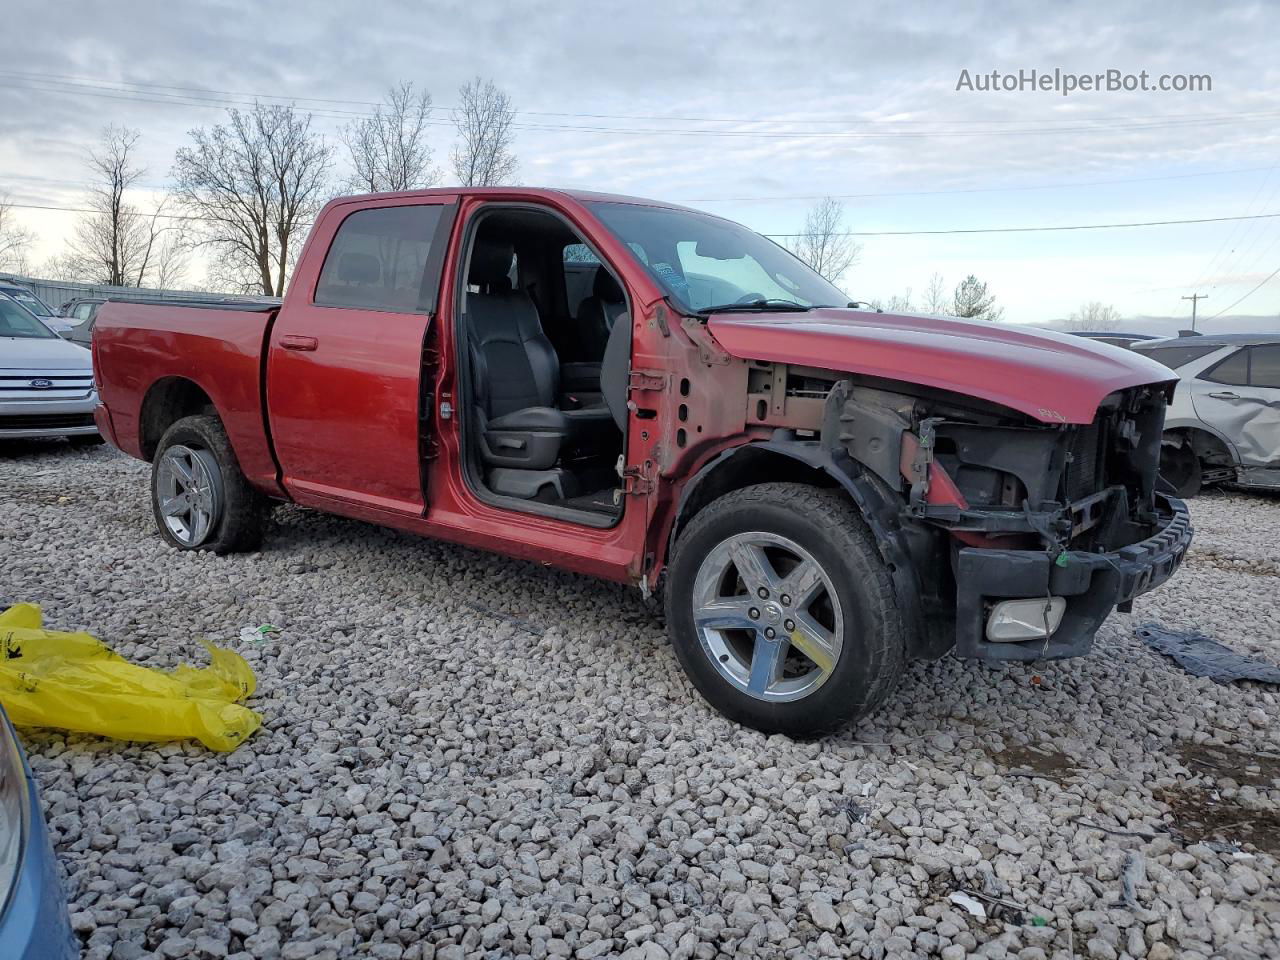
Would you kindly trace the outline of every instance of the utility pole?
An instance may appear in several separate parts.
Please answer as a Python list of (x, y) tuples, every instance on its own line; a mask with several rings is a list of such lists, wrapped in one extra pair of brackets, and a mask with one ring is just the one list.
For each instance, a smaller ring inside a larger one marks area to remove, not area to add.
[(1192, 301), (1192, 316), (1191, 329), (1194, 334), (1196, 323), (1196, 310), (1199, 299), (1207, 299), (1209, 295), (1203, 295), (1197, 294), (1189, 296), (1182, 296), (1181, 299)]

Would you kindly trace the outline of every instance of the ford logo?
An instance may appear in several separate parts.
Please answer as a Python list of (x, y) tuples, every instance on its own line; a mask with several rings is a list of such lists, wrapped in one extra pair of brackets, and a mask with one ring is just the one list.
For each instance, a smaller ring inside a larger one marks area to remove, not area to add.
[(46, 378), (36, 378), (29, 381), (29, 386), (34, 389), (50, 389), (53, 385), (53, 381)]

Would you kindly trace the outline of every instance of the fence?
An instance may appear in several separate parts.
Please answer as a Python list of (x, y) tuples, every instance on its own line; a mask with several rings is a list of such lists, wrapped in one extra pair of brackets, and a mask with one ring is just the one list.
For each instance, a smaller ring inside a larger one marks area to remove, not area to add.
[(153, 289), (39, 279), (15, 274), (0, 274), (0, 280), (7, 280), (22, 284), (28, 288), (55, 310), (70, 300), (81, 298), (107, 298), (116, 297), (137, 300), (171, 301), (219, 299), (253, 301), (267, 299), (262, 297), (191, 291)]

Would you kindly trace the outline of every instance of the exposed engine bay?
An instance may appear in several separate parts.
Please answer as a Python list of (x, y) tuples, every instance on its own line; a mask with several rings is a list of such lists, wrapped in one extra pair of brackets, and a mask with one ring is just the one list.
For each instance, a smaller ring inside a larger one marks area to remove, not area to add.
[[(1161, 582), (1178, 564), (1191, 528), (1184, 507), (1159, 491), (1158, 464), (1169, 384), (1145, 385), (1107, 395), (1089, 424), (1044, 422), (1005, 407), (927, 387), (783, 364), (754, 363), (749, 373), (748, 422), (786, 428), (799, 440), (814, 441), (850, 470), (872, 475), (897, 507), (895, 517), (881, 518), (885, 536), (897, 537), (917, 574), (931, 649), (939, 653), (954, 641), (961, 655), (1013, 659), (1075, 655), (1082, 652), (1070, 633), (1087, 640), (1114, 604), (1126, 609), (1133, 596)], [(1019, 651), (1016, 643), (993, 645), (987, 624), (1000, 597), (1044, 596), (1059, 622), (1076, 628)]]

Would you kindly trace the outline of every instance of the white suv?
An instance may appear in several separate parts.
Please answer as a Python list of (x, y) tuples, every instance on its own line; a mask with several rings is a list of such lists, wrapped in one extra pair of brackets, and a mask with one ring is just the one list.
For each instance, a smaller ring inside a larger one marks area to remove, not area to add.
[(1175, 486), (1180, 497), (1194, 496), (1204, 484), (1227, 481), (1255, 487), (1280, 489), (1280, 334), (1230, 334), (1167, 339), (1135, 343), (1132, 349), (1175, 369), (1181, 379), (1167, 412), (1160, 470), (1163, 477)]

